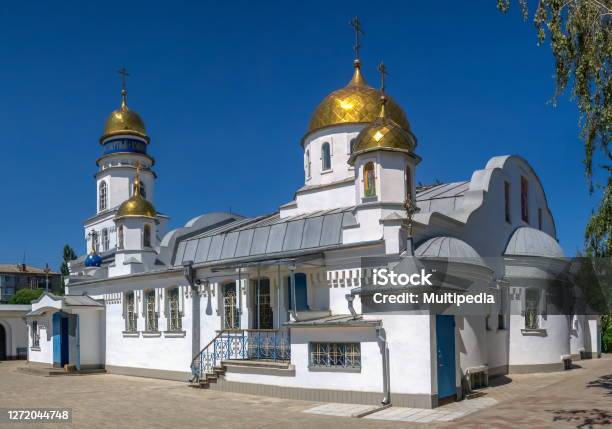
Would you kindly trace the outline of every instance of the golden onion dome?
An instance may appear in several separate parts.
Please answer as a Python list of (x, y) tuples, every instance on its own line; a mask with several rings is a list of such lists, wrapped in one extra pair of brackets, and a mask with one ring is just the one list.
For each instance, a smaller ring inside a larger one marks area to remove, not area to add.
[(132, 197), (125, 201), (120, 205), (114, 219), (118, 219), (128, 217), (144, 217), (156, 219), (157, 213), (152, 203), (145, 199), (141, 194), (140, 190), (139, 165), (137, 165), (137, 172), (134, 181), (134, 189)]
[(357, 156), (364, 153), (379, 150), (397, 151), (407, 153), (413, 153), (416, 146), (416, 140), (413, 134), (399, 125), (387, 112), (387, 107), (388, 101), (384, 95), (381, 99), (380, 113), (377, 118), (360, 132), (356, 138), (354, 149), (349, 161), (352, 164)]
[[(354, 64), (355, 68), (352, 79), (347, 86), (331, 93), (318, 105), (311, 119), (309, 126), (309, 132), (333, 125), (359, 123), (368, 123), (376, 120), (381, 106), (381, 92), (367, 84), (361, 73), (359, 60), (355, 60)], [(393, 99), (387, 98), (387, 115), (403, 129), (409, 131), (410, 127), (405, 114), (399, 105)]]
[(144, 121), (141, 118), (135, 111), (128, 109), (126, 99), (127, 94), (125, 88), (122, 91), (122, 100), (121, 107), (110, 114), (105, 123), (103, 134), (100, 140), (104, 140), (109, 137), (116, 135), (134, 135), (143, 138), (148, 142), (149, 138), (146, 132)]

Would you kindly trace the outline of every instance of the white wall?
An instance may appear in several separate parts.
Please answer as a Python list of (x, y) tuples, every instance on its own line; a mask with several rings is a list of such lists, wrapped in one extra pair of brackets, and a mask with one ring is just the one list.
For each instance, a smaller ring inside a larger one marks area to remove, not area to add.
[(6, 338), (6, 350), (5, 350), (7, 357), (13, 357), (17, 356), (17, 348), (27, 347), (28, 343), (28, 336), (27, 326), (23, 319), (25, 312), (20, 314), (10, 314), (7, 312), (2, 311), (0, 314), (0, 324), (4, 327)]
[(50, 314), (45, 316), (37, 318), (39, 329), (39, 348), (33, 348), (32, 344), (31, 321), (28, 325), (28, 360), (34, 362), (46, 363), (52, 365), (53, 363), (53, 331), (52, 314)]

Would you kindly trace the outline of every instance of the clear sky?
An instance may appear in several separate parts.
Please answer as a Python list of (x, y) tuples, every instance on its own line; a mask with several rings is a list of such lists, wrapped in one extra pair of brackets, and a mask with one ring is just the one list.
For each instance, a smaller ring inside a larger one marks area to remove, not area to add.
[(270, 213), (293, 198), (293, 192), (303, 184), (302, 152), (299, 144), (314, 108), (326, 94), (345, 85), (351, 77), (353, 34), (347, 22), (358, 14), (364, 27), (362, 55), (364, 76), (372, 84), (379, 85), (375, 66), (382, 58), (389, 68), (387, 91), (404, 107), (419, 142), (418, 153), (423, 159), (416, 172), (418, 182), (466, 180), (493, 155), (520, 154), (532, 164), (542, 181), (555, 219), (560, 242), (568, 256), (582, 248), (584, 225), (595, 202), (587, 193), (576, 107), (565, 97), (555, 108), (548, 102), (553, 94), (553, 59), (548, 46), (538, 47), (532, 23), (523, 23), (516, 9), (507, 16), (496, 11), (496, 0), (416, 2), (329, 1), (285, 2), (223, 1), (149, 1), (143, 2), (2, 2), (0, 9), (0, 263), (20, 262), (25, 251), (28, 264), (59, 266), (63, 244), (69, 243), (81, 254), (85, 249), (82, 221), (95, 213), (95, 159), (102, 153), (98, 142), (106, 116), (119, 105), (120, 79), (116, 72), (123, 65), (130, 71), (128, 104), (144, 118), (151, 141), (148, 152), (156, 158), (156, 209), (171, 216), (170, 227), (181, 226), (192, 217), (212, 210), (228, 210), (247, 215)]

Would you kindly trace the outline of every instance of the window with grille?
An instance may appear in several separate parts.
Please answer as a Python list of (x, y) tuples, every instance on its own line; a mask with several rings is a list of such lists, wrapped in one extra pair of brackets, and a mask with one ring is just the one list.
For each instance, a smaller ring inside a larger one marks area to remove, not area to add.
[(158, 315), (156, 311), (155, 290), (147, 292), (146, 297), (145, 306), (146, 304), (146, 331), (150, 332), (154, 332), (158, 331)]
[(40, 338), (39, 331), (38, 323), (37, 321), (33, 321), (31, 326), (32, 332), (32, 347), (39, 347)]
[(236, 292), (236, 284), (233, 282), (223, 286), (223, 297), (224, 317), (223, 321), (225, 329), (239, 329), (239, 314), (237, 305)]
[(137, 332), (137, 312), (135, 306), (135, 301), (134, 292), (131, 292), (125, 295), (126, 303), (126, 332)]
[(173, 288), (175, 289), (170, 290), (168, 295), (169, 315), (169, 322), (168, 331), (182, 331), (182, 320), (179, 307), (179, 292), (178, 288)]
[(357, 369), (361, 368), (361, 360), (360, 343), (323, 343), (318, 342), (314, 343), (310, 343), (310, 367), (317, 368), (352, 368)]

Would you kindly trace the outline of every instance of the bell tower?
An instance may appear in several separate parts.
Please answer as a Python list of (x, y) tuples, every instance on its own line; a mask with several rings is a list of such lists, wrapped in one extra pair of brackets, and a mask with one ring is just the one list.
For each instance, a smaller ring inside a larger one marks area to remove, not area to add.
[[(87, 241), (86, 249), (93, 248), (103, 257), (105, 252), (116, 249), (118, 242), (117, 230), (113, 219), (120, 205), (134, 195), (133, 191), (137, 172), (137, 164), (140, 168), (138, 184), (140, 197), (152, 203), (154, 199), (156, 174), (153, 170), (154, 160), (147, 152), (150, 141), (144, 122), (138, 113), (128, 107), (126, 81), (129, 73), (124, 67), (118, 71), (122, 83), (120, 107), (109, 114), (105, 123), (103, 133), (99, 140), (103, 152), (96, 162), (98, 169), (95, 175), (96, 181), (96, 213), (85, 221), (85, 237)], [(157, 237), (167, 220), (167, 216), (159, 215), (158, 225), (152, 234)], [(94, 243), (92, 237), (98, 238)]]

